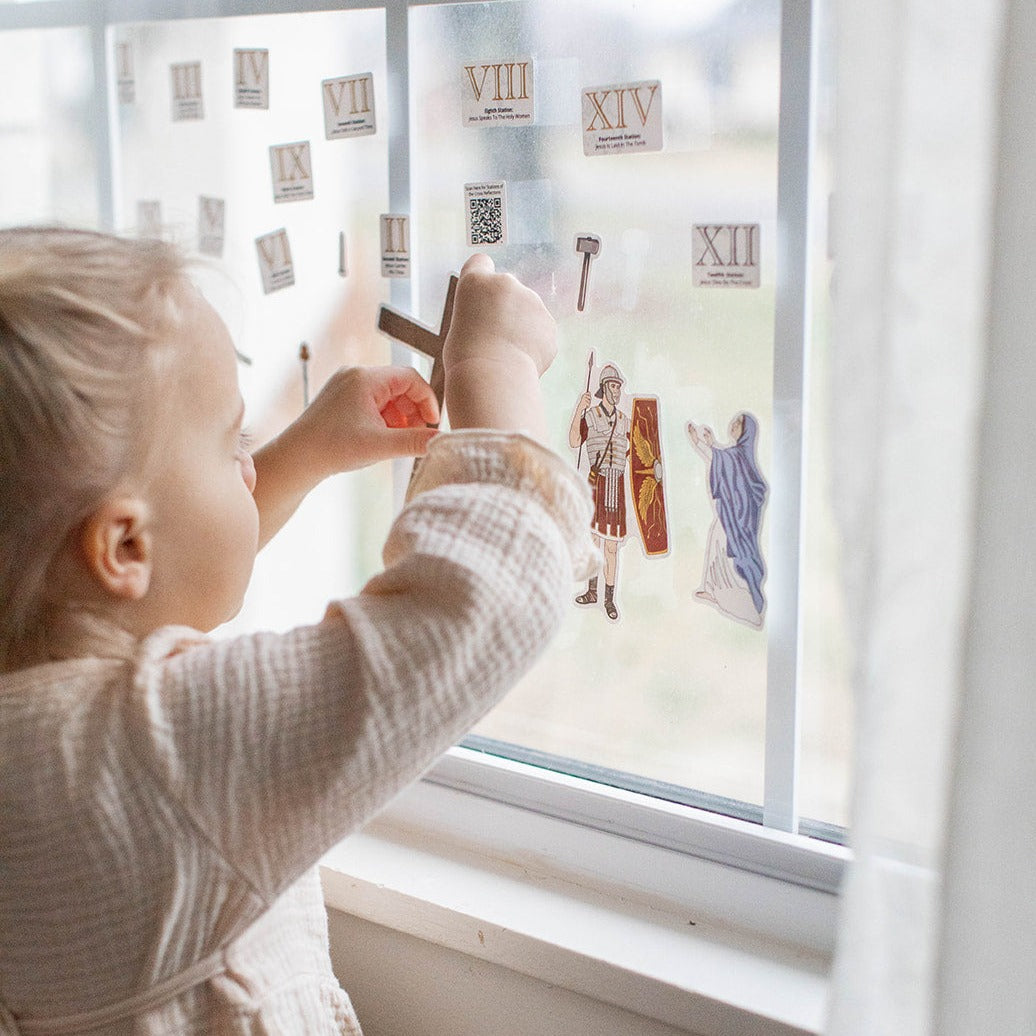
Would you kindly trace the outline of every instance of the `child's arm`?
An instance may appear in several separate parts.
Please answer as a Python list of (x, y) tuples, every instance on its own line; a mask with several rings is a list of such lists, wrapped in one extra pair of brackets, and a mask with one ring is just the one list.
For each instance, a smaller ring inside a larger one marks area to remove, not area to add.
[[(329, 475), (362, 467), (378, 460), (425, 454), (440, 416), (432, 391), (416, 371), (406, 368), (346, 368), (336, 373), (300, 417), (253, 456), (257, 475), (255, 497), (260, 517), (259, 547), (264, 546), (291, 516), (306, 495)], [(444, 347), (445, 397), (451, 427), (520, 430), (543, 441), (546, 424), (538, 379), (556, 354), (554, 322), (536, 294), (508, 274), (497, 274), (489, 256), (473, 255), (461, 269), (450, 332)]]
[(509, 274), (497, 274), (492, 259), (485, 255), (475, 254), (464, 265), (460, 273), (452, 321), (443, 352), (445, 372), (445, 404), (452, 429), (475, 428), (522, 431), (542, 441), (546, 436), (546, 420), (538, 380), (556, 355), (555, 324), (539, 297)]
[[(455, 432), (436, 436), (411, 486), (411, 498), (393, 524), (384, 551), (385, 568), (356, 597), (335, 602), (317, 626), (213, 642), (168, 658), (158, 639), (148, 645), (155, 661), (134, 678), (138, 700), (127, 704), (137, 714), (156, 778), (177, 799), (208, 845), (267, 903), (341, 838), (364, 822), (479, 720), (536, 660), (568, 611), (570, 586), (600, 565), (590, 537), (591, 506), (585, 481), (554, 453), (509, 428), (543, 431), (538, 375), (554, 353), (553, 323), (539, 299), (509, 276), (496, 274), (487, 257), (473, 257), (461, 272), (451, 333), (444, 348), (445, 386)], [(169, 641), (184, 631), (165, 630)]]
[(356, 469), (382, 459), (423, 455), (436, 430), (428, 426), (439, 421), (438, 407), (431, 389), (415, 370), (408, 368), (343, 368), (334, 374), (300, 417), (253, 455), (257, 476), (254, 494), (260, 517), (259, 547), (265, 545), (294, 512), (304, 497), (324, 479), (333, 474)]

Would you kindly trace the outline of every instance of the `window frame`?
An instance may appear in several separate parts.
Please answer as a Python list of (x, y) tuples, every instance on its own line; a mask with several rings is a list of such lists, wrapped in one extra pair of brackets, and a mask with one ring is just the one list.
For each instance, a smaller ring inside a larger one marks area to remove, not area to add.
[[(424, 785), (459, 791), (584, 828), (606, 832), (639, 844), (710, 861), (830, 895), (838, 894), (849, 852), (843, 846), (788, 832), (711, 809), (670, 802), (644, 793), (626, 790), (499, 756), (492, 756), (463, 745), (449, 749), (423, 778)], [(444, 816), (436, 826), (468, 841), (481, 837), (468, 818)], [(576, 846), (571, 855), (560, 856), (567, 869), (597, 873), (598, 862), (587, 863)], [(482, 836), (499, 848), (520, 853), (521, 843), (508, 838), (506, 831), (496, 830)], [(620, 877), (625, 868), (606, 869), (610, 878)], [(408, 826), (417, 826), (420, 818), (411, 814), (405, 817)], [(631, 881), (651, 887), (650, 881), (641, 875)], [(426, 801), (431, 805), (435, 794), (429, 794)]]
[[(564, 822), (571, 834), (559, 852), (564, 866), (605, 887), (635, 886), (654, 895), (674, 891), (645, 886), (644, 850), (670, 861), (657, 872), (670, 875), (672, 858), (711, 860), (744, 875), (759, 875), (816, 893), (816, 912), (799, 920), (811, 933), (837, 893), (849, 854), (845, 849), (802, 835), (797, 800), (799, 750), (800, 552), (810, 320), (810, 261), (811, 163), (815, 121), (817, 0), (781, 0), (781, 84), (778, 151), (778, 256), (774, 346), (774, 447), (770, 505), (771, 541), (782, 546), (771, 553), (768, 589), (768, 661), (764, 795), (760, 816), (728, 817), (704, 794), (697, 805), (679, 803), (483, 752), (477, 739), (449, 751), (425, 776), (419, 794), (427, 815), (419, 817), (412, 806), (390, 806), (384, 817), (415, 830), (429, 827), (490, 852), (522, 856), (521, 825), (513, 825), (514, 810)], [(113, 71), (116, 27), (121, 23), (378, 8), (385, 11), (389, 85), (388, 151), (390, 211), (411, 212), (409, 61), (409, 9), (456, 0), (276, 0), (260, 4), (251, 0), (41, 0), (30, 3), (0, 3), (0, 29), (83, 27), (90, 30), (94, 57), (99, 210), (102, 223), (113, 227), (118, 184), (118, 108)], [(629, 849), (605, 865), (588, 865), (584, 842), (596, 831), (618, 836)], [(412, 278), (391, 280), (391, 304), (408, 311), (417, 293), (417, 264)], [(751, 921), (733, 893), (724, 907), (746, 924)], [(398, 500), (405, 489), (407, 466), (396, 466)], [(393, 344), (393, 362), (411, 363), (409, 351)], [(837, 840), (838, 832), (816, 824), (809, 833)], [(480, 806), (457, 811), (457, 791)], [(768, 913), (767, 903), (754, 901), (755, 925)], [(786, 937), (814, 945), (816, 936), (784, 931)]]
[[(424, 968), (433, 953), (437, 972), (453, 967), (479, 976), (479, 994), (467, 1005), (469, 1032), (480, 1031), (482, 998), (525, 996), (521, 976), (666, 1025), (665, 1031), (730, 1036), (811, 1036), (823, 1030), (838, 908), (837, 895), (811, 886), (800, 860), (787, 871), (795, 880), (752, 872), (742, 849), (758, 853), (761, 840), (776, 848), (775, 859), (788, 849), (807, 854), (812, 868), (823, 856), (830, 880), (838, 874), (847, 851), (838, 846), (805, 847), (801, 838), (705, 813), (698, 818), (705, 829), (722, 827), (733, 840), (734, 864), (660, 846), (487, 797), (480, 782), (472, 794), (425, 780), (405, 789), (384, 812), (326, 855), (320, 868), (333, 941), (345, 977), (355, 965), (355, 945), (366, 943), (369, 924), (379, 929), (379, 946), (397, 965), (378, 972), (372, 995), (418, 1007), (405, 976), (411, 952)], [(514, 765), (505, 761), (505, 782), (513, 787)], [(440, 1008), (424, 1019), (434, 1026)], [(538, 1031), (520, 1023), (518, 1032)]]

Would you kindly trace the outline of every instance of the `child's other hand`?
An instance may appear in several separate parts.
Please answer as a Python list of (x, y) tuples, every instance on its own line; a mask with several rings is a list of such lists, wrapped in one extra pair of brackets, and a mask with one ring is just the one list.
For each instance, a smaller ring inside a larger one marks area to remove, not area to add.
[(493, 260), (483, 253), (470, 256), (460, 271), (454, 308), (443, 359), (447, 369), (467, 360), (492, 358), (504, 362), (519, 362), (526, 359), (532, 362), (538, 374), (543, 374), (556, 355), (555, 324), (539, 297), (510, 274), (496, 272)]
[(431, 426), (439, 421), (438, 405), (430, 387), (417, 371), (408, 367), (353, 367), (337, 370), (295, 423), (295, 428), (319, 477), (356, 469), (381, 460), (423, 455), (436, 432)]
[(544, 438), (546, 424), (537, 380), (556, 356), (555, 323), (538, 296), (510, 275), (496, 272), (492, 259), (482, 253), (470, 256), (460, 272), (450, 330), (443, 348), (446, 405), (452, 428), (481, 427), (523, 431)]

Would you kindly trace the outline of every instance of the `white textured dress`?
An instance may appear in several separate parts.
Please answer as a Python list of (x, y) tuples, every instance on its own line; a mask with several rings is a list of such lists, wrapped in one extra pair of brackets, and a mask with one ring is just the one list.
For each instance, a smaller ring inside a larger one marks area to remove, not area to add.
[(330, 970), (325, 914), (315, 865), (328, 848), (361, 825), (479, 719), (533, 662), (561, 620), (573, 579), (585, 579), (592, 563), (589, 496), (582, 480), (553, 454), (520, 435), (455, 431), (436, 438), (384, 548), (385, 569), (355, 598), (333, 603), (322, 623), (281, 635), (261, 634), (214, 642), (189, 629), (161, 629), (138, 646), (136, 657), (97, 657), (53, 662), (0, 677), (0, 1033), (126, 1036), (215, 1033), (317, 1035), (361, 1032), (350, 1002)]

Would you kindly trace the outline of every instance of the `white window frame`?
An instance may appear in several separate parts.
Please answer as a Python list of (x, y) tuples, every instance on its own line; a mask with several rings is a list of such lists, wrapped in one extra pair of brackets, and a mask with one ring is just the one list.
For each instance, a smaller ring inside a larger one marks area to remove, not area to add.
[[(550, 865), (578, 887), (625, 891), (646, 902), (663, 900), (674, 908), (723, 916), (735, 927), (824, 957), (832, 951), (835, 900), (849, 853), (841, 847), (801, 835), (797, 799), (799, 749), (800, 555), (810, 317), (810, 172), (814, 132), (817, 0), (783, 0), (778, 159), (778, 263), (775, 307), (774, 446), (770, 509), (772, 550), (768, 578), (768, 658), (764, 798), (759, 817), (745, 819), (658, 798), (463, 747), (452, 748), (423, 779), (377, 819), (374, 830), (395, 832), (385, 845), (404, 831), (424, 845), (442, 840), (465, 845), (487, 858), (519, 860), (528, 857), (530, 838), (549, 848)], [(102, 225), (112, 226), (118, 189), (118, 107), (114, 94), (114, 28), (122, 23), (373, 8), (385, 10), (389, 89), (389, 211), (414, 213), (411, 198), (408, 59), (410, 9), (448, 0), (41, 0), (30, 3), (0, 3), (0, 29), (86, 27), (91, 34), (96, 80), (94, 88), (99, 210)], [(408, 312), (416, 295), (415, 280), (392, 279), (391, 304)], [(707, 904), (696, 880), (704, 863), (710, 867)], [(336, 857), (328, 873), (348, 876), (348, 866)], [(394, 361), (410, 362), (409, 352), (395, 345)], [(350, 905), (339, 884), (338, 905)]]

